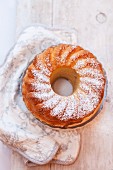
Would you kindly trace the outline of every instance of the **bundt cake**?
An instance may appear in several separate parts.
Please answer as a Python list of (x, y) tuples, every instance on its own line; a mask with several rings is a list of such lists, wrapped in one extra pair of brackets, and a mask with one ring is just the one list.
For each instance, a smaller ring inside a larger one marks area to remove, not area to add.
[[(23, 78), (22, 87), (22, 91), (23, 99), (27, 107), (36, 118), (42, 122), (49, 125), (53, 127), (66, 128), (78, 126), (84, 123), (93, 117), (101, 105), (104, 94), (105, 82), (106, 82), (103, 69), (101, 64), (93, 54), (86, 50), (85, 50), (79, 46), (77, 46), (66, 44), (60, 44), (55, 46), (50, 47), (41, 53), (36, 56), (32, 62), (28, 67)], [(73, 87), (73, 93), (68, 96), (63, 96), (56, 94), (52, 87), (52, 85), (57, 79), (63, 77), (70, 81)]]

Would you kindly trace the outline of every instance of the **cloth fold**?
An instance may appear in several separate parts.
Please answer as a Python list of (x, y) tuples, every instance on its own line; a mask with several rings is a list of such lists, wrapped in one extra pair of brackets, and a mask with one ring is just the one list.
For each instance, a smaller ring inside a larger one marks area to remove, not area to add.
[[(77, 158), (80, 148), (80, 134), (78, 134), (76, 130), (60, 130), (50, 129), (49, 127), (45, 127), (45, 131), (48, 135), (50, 137), (53, 139), (55, 139), (59, 145), (59, 148), (56, 154), (51, 161), (51, 163), (63, 164), (64, 165), (69, 165), (73, 163), (74, 163)], [(24, 162), (26, 165), (32, 167), (30, 166), (35, 166), (37, 165), (27, 159), (23, 158)]]
[(34, 134), (27, 130), (23, 129), (20, 127), (16, 125), (13, 125), (13, 123), (9, 123), (9, 122), (3, 124), (3, 122), (0, 122), (0, 140), (4, 143), (18, 152), (23, 156), (27, 158), (30, 161), (36, 164), (45, 164), (52, 160), (58, 150), (59, 146), (57, 142), (53, 139), (48, 136), (47, 134), (42, 132), (43, 133), (38, 134)]

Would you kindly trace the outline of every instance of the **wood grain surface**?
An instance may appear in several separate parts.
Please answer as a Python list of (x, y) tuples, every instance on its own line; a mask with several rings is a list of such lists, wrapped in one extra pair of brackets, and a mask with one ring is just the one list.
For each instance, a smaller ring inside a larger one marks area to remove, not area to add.
[(108, 81), (107, 96), (103, 108), (101, 112), (94, 120), (83, 127), (79, 128), (78, 131), (80, 131), (82, 140), (81, 145), (81, 150), (78, 158), (74, 164), (69, 166), (63, 166), (54, 164), (50, 164), (43, 166), (39, 166), (32, 168), (26, 167), (23, 163), (21, 156), (14, 152), (12, 154), (11, 170), (73, 170), (109, 170), (113, 170), (113, 108), (113, 61), (112, 57), (113, 53), (113, 0), (94, 0), (96, 1), (88, 0), (28, 0), (17, 0), (17, 29), (16, 31), (18, 36), (22, 29), (31, 24), (40, 23), (48, 26), (68, 28), (76, 28), (77, 34), (78, 44), (89, 50), (97, 56), (97, 57), (102, 63), (106, 71)]

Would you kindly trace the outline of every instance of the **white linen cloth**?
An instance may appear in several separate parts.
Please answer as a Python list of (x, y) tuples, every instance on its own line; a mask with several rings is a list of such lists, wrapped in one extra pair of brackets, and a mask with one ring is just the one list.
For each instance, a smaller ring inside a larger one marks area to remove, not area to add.
[(33, 166), (37, 164), (45, 164), (52, 160), (52, 162), (62, 164), (69, 164), (73, 163), (76, 159), (79, 152), (80, 146), (80, 136), (75, 129), (69, 130), (55, 129), (47, 126), (38, 121), (26, 108), (22, 99), (21, 90), (21, 82), (24, 72), (29, 64), (35, 56), (35, 55), (39, 53), (46, 48), (52, 45), (58, 44), (63, 42), (67, 42), (73, 44), (74, 40), (76, 42), (76, 30), (64, 30), (44, 28), (45, 27), (38, 25), (27, 27), (24, 31), (19, 37), (16, 44), (11, 50), (8, 55), (4, 65), (0, 70), (0, 96), (1, 100), (0, 105), (0, 140), (13, 149), (20, 153), (24, 158), (25, 163), (29, 166)]

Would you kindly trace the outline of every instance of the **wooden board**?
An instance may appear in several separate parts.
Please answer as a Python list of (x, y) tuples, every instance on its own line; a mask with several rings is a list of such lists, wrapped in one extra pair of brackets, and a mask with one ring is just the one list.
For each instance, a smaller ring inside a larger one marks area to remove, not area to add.
[(11, 170), (44, 170), (80, 170), (113, 170), (113, 111), (113, 80), (112, 76), (113, 72), (113, 63), (112, 59), (113, 51), (113, 0), (94, 0), (96, 1), (88, 0), (28, 0), (18, 0), (17, 5), (17, 36), (22, 29), (27, 26), (31, 24), (38, 23), (44, 24), (49, 26), (71, 28), (75, 28), (77, 32), (78, 38), (78, 44), (89, 50), (96, 55), (103, 65), (106, 71), (108, 80), (107, 97), (103, 109), (99, 115), (91, 122), (85, 126), (79, 129), (82, 138), (81, 149), (80, 154), (77, 160), (74, 164), (69, 166), (65, 166), (50, 164), (43, 166), (38, 166), (34, 168), (29, 168), (24, 165), (21, 158), (18, 154), (13, 152), (12, 157), (12, 163)]

